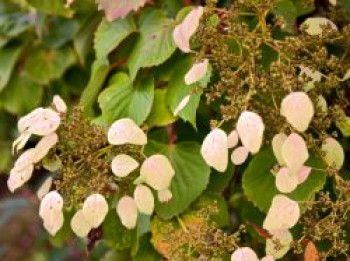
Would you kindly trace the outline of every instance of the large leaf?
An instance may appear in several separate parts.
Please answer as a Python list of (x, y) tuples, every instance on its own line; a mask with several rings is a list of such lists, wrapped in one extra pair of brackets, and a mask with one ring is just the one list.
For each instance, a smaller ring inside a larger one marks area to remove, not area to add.
[(166, 99), (167, 89), (157, 89), (155, 92), (155, 96), (153, 106), (148, 118), (147, 119), (147, 124), (151, 127), (159, 127), (166, 126), (174, 122), (175, 118), (169, 108), (166, 102)]
[(126, 117), (133, 119), (138, 124), (142, 124), (146, 119), (151, 110), (154, 97), (154, 79), (151, 77), (137, 79), (137, 81), (133, 84), (126, 73), (117, 73), (112, 80), (112, 84), (101, 93), (98, 99), (98, 101), (102, 111), (102, 116), (107, 123), (109, 124), (118, 119)]
[[(277, 189), (275, 183), (275, 176), (271, 173), (271, 169), (278, 163), (270, 149), (264, 149), (256, 155), (254, 157), (245, 171), (243, 175), (243, 186), (244, 192), (248, 199), (254, 203), (260, 210), (266, 212), (270, 207), (273, 197), (278, 194), (282, 194)], [(306, 181), (298, 186), (293, 192), (286, 195), (290, 198), (297, 201), (306, 201), (311, 200), (315, 193), (323, 188), (326, 181), (326, 175), (324, 171), (320, 170), (324, 168), (323, 160), (311, 156), (305, 164), (314, 168)]]
[(43, 91), (43, 87), (35, 83), (26, 75), (22, 74), (23, 75), (17, 75), (14, 77), (12, 77), (9, 83), (5, 89), (0, 94), (0, 106), (4, 108), (9, 112), (13, 114), (22, 115), (27, 113), (32, 110), (40, 104), (42, 99)]
[(22, 46), (18, 45), (14, 45), (16, 46), (11, 46), (0, 49), (0, 91), (4, 88), (10, 79), (13, 69), (20, 55), (22, 50)]
[(136, 229), (132, 230), (130, 230), (124, 227), (121, 223), (119, 218), (114, 208), (113, 210), (110, 210), (103, 223), (102, 222), (103, 239), (106, 240), (109, 245), (115, 249), (119, 250), (128, 248), (132, 246), (133, 242), (135, 242), (137, 234), (137, 230)]
[(80, 101), (80, 105), (84, 108), (85, 113), (90, 115), (93, 114), (92, 111), (92, 107), (97, 98), (99, 92), (102, 87), (103, 83), (104, 83), (109, 71), (109, 64), (108, 60), (106, 58), (102, 59), (99, 59), (94, 62), (92, 66), (91, 75), (89, 82), (84, 91), (82, 94)]
[(209, 181), (210, 169), (206, 164), (200, 154), (200, 145), (194, 142), (183, 142), (176, 144), (169, 145), (160, 143), (154, 141), (150, 141), (147, 146), (145, 152), (149, 155), (157, 153), (165, 155), (169, 158), (175, 171), (175, 175), (171, 183), (170, 189), (173, 195), (172, 199), (168, 204), (156, 202), (156, 213), (165, 219), (169, 219), (187, 209), (190, 204), (205, 190)]
[(197, 83), (190, 85), (186, 85), (184, 79), (187, 72), (192, 67), (193, 63), (191, 59), (185, 59), (177, 64), (174, 72), (170, 80), (167, 95), (167, 101), (170, 108), (173, 113), (182, 100), (183, 100), (186, 95), (191, 95), (189, 103), (182, 109), (178, 115), (185, 121), (190, 122), (196, 128), (196, 114), (202, 92), (202, 89), (197, 87)]
[(125, 18), (130, 12), (134, 10), (136, 11), (137, 10), (144, 5), (147, 1), (148, 0), (96, 0), (96, 2), (99, 6), (99, 7), (105, 11), (106, 16), (107, 20), (112, 21), (117, 18)]
[(45, 13), (57, 15), (61, 15), (66, 17), (70, 17), (73, 15), (73, 11), (69, 8), (65, 8), (65, 0), (49, 0), (51, 1), (43, 0), (27, 0), (28, 3), (37, 9)]
[(105, 57), (112, 51), (128, 36), (132, 33), (136, 31), (136, 26), (134, 20), (132, 16), (129, 16), (125, 19), (118, 19), (112, 22), (109, 22), (104, 19), (101, 22), (96, 32), (94, 40), (94, 46), (96, 53), (97, 58), (101, 58)]
[(37, 47), (30, 52), (24, 66), (25, 70), (32, 79), (33, 80), (41, 84), (48, 84), (50, 81), (55, 80), (60, 78), (66, 70), (76, 62), (76, 57), (74, 52), (71, 47), (66, 47), (58, 49), (48, 49), (40, 47)]
[(286, 21), (286, 25), (284, 29), (286, 31), (292, 33), (294, 28), (294, 24), (296, 20), (297, 16), (297, 10), (295, 6), (292, 1), (288, 0), (280, 0), (273, 11), (274, 14), (282, 16), (285, 20)]
[(130, 72), (131, 78), (134, 79), (137, 73), (140, 68), (150, 67), (162, 64), (164, 62), (172, 55), (176, 48), (175, 44), (172, 37), (172, 33), (175, 25), (173, 20), (166, 18), (165, 12), (158, 10), (153, 10), (146, 13), (140, 23), (140, 35), (130, 57), (128, 64)]

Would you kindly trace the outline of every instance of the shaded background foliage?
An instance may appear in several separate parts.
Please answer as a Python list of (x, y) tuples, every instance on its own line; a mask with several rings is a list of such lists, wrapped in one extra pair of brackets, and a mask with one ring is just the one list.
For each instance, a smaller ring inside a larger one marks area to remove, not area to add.
[[(129, 15), (125, 20), (118, 19), (111, 23), (107, 21), (92, 0), (77, 0), (67, 9), (63, 0), (3, 0), (0, 4), (0, 174), (0, 196), (0, 228), (9, 231), (0, 237), (0, 260), (101, 260), (128, 260), (131, 251), (134, 260), (161, 260), (154, 248), (162, 253), (162, 246), (150, 243), (150, 219), (141, 218), (136, 236), (122, 228), (110, 214), (100, 231), (92, 231), (86, 243), (72, 236), (67, 223), (57, 237), (51, 238), (42, 229), (37, 215), (38, 201), (32, 191), (40, 185), (40, 178), (34, 178), (27, 187), (11, 197), (7, 191), (6, 176), (12, 163), (11, 144), (17, 135), (16, 124), (18, 118), (39, 106), (47, 106), (55, 93), (61, 95), (69, 105), (79, 104), (84, 106), (88, 115), (98, 124), (107, 125), (120, 117), (129, 117), (139, 124), (144, 123), (153, 130), (148, 134), (152, 141), (147, 149), (149, 153), (161, 151), (169, 156), (176, 170), (184, 174), (175, 178), (172, 187), (175, 201), (170, 205), (156, 205), (157, 214), (164, 219), (170, 219), (182, 212), (203, 192), (211, 197), (216, 197), (224, 205), (220, 209), (221, 219), (216, 223), (232, 232), (240, 223), (248, 221), (261, 227), (263, 219), (262, 211), (267, 210), (272, 196), (278, 192), (270, 191), (269, 197), (263, 198), (254, 191), (243, 192), (241, 176), (237, 174), (245, 171), (243, 182), (259, 182), (257, 178), (265, 168), (270, 168), (264, 160), (255, 159), (259, 164), (228, 169), (226, 173), (209, 175), (210, 171), (201, 158), (198, 145), (209, 131), (209, 122), (212, 116), (197, 93), (179, 116), (181, 120), (177, 122), (172, 112), (185, 96), (198, 88), (197, 84), (186, 88), (183, 78), (193, 62), (191, 57), (185, 56), (178, 51), (172, 39), (172, 30), (188, 10), (178, 11), (186, 5), (204, 2), (175, 0), (153, 1), (136, 15)], [(325, 1), (316, 1), (315, 9), (299, 10), (297, 1), (283, 0), (275, 11), (287, 20), (287, 30), (292, 31), (296, 23), (300, 24), (304, 19), (325, 6)], [(295, 199), (302, 199), (322, 187), (326, 181), (324, 176), (315, 181), (311, 180), (311, 192), (308, 184), (295, 192)], [(248, 226), (247, 237), (261, 244), (265, 240), (254, 226)], [(272, 187), (273, 181), (265, 179), (261, 189)], [(343, 0), (339, 3), (350, 13), (349, 1)], [(96, 240), (100, 238), (102, 233), (106, 240), (93, 247)], [(221, 6), (230, 5), (232, 1), (218, 1)], [(344, 144), (348, 151), (348, 139)], [(265, 57), (270, 58), (271, 53), (267, 53)], [(177, 143), (173, 148), (175, 135)], [(188, 184), (190, 191), (183, 187)], [(285, 259), (295, 260), (294, 256)], [(188, 224), (193, 221), (189, 217)]]

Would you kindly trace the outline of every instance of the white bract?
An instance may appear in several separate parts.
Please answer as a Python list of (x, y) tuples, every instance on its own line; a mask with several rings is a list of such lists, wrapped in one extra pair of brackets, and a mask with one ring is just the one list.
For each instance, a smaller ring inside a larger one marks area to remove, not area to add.
[(154, 189), (157, 190), (163, 190), (169, 188), (171, 181), (175, 174), (175, 172), (170, 162), (166, 156), (162, 155), (152, 155), (144, 161), (141, 167), (140, 172), (140, 176), (139, 180), (146, 183)]
[(273, 199), (272, 203), (263, 224), (263, 228), (269, 231), (279, 230), (284, 229), (290, 229), (296, 224), (299, 219), (300, 215), (300, 209), (298, 203), (294, 201), (283, 195), (276, 195)]
[(201, 80), (206, 74), (208, 69), (209, 62), (208, 59), (205, 59), (201, 62), (197, 63), (192, 66), (190, 70), (186, 73), (185, 77), (185, 81), (186, 85), (190, 85), (196, 82)]
[(56, 112), (50, 109), (42, 109), (40, 113), (36, 119), (30, 125), (25, 127), (23, 132), (37, 135), (42, 136), (44, 136), (52, 133), (55, 132), (59, 125), (61, 120), (59, 114)]
[(28, 165), (32, 165), (35, 163), (36, 155), (36, 150), (32, 148), (33, 149), (29, 149), (23, 152), (20, 156), (16, 161), (14, 165), (14, 168), (18, 169), (22, 169), (28, 166)]
[(192, 95), (186, 95), (180, 102), (175, 109), (173, 113), (174, 115), (175, 116), (176, 116), (186, 107), (190, 100), (191, 96)]
[(157, 191), (158, 195), (158, 200), (161, 202), (169, 202), (172, 198), (173, 195), (172, 194), (170, 190), (168, 189), (163, 190)]
[[(63, 99), (58, 95), (55, 95), (53, 98), (53, 104), (57, 112), (62, 113), (66, 113), (67, 111), (67, 106)], [(70, 0), (71, 2), (73, 1), (71, 0)]]
[(12, 152), (13, 154), (24, 148), (26, 144), (31, 136), (31, 134), (29, 133), (23, 133), (13, 142), (12, 147)]
[(300, 132), (306, 131), (314, 115), (314, 108), (313, 104), (311, 100), (307, 94), (303, 92), (293, 92), (285, 97), (282, 101), (281, 106), (280, 112), (282, 116), (286, 117), (287, 121), (297, 130)]
[(216, 128), (209, 133), (205, 138), (201, 147), (201, 154), (203, 158), (207, 164), (215, 169), (220, 172), (224, 172), (226, 170), (228, 163), (228, 139), (226, 134), (222, 129)]
[(240, 247), (235, 250), (231, 256), (231, 261), (259, 261), (259, 259), (256, 254), (251, 248), (247, 247)]
[(272, 238), (266, 240), (266, 254), (268, 255), (272, 255), (275, 259), (279, 259), (283, 257), (288, 252), (291, 247), (291, 243), (293, 242), (293, 237), (290, 231), (286, 229), (285, 230), (281, 229), (283, 230), (269, 231), (272, 236)]
[(197, 29), (198, 28), (199, 22), (203, 14), (203, 7), (200, 6), (195, 8), (191, 11), (189, 13), (182, 22), (182, 23), (176, 26), (174, 31), (173, 34), (173, 38), (175, 43), (178, 47), (181, 50), (186, 53), (190, 53), (190, 39)]
[(282, 147), (287, 138), (287, 135), (283, 133), (279, 133), (274, 136), (272, 140), (272, 146), (273, 152), (280, 166), (281, 164), (281, 166), (285, 165), (285, 162), (282, 155)]
[(253, 112), (249, 111), (244, 111), (240, 116), (237, 123), (236, 129), (243, 145), (253, 154), (257, 153), (260, 149), (262, 144), (263, 138), (264, 128), (264, 124), (261, 117), (257, 114)]
[(92, 228), (96, 228), (99, 227), (105, 218), (108, 212), (108, 205), (106, 199), (100, 194), (94, 194), (92, 195), (91, 195), (85, 200), (82, 208), (82, 212), (86, 219), (88, 221)]
[(308, 149), (307, 148), (304, 139), (299, 135), (295, 133), (291, 133), (287, 138), (282, 147), (282, 156), (291, 173), (296, 173), (304, 164), (308, 159), (309, 157)]
[(269, 255), (265, 257), (260, 260), (261, 261), (274, 261), (275, 260), (273, 256)]
[(39, 141), (35, 147), (35, 152), (34, 163), (38, 163), (40, 161), (47, 155), (50, 150), (51, 149), (55, 146), (58, 141), (58, 137), (56, 133), (52, 133), (45, 136)]
[(326, 162), (328, 166), (330, 166), (334, 167), (338, 170), (339, 170), (343, 167), (345, 157), (343, 148), (337, 140), (333, 138), (329, 137), (324, 142), (322, 146), (322, 150), (324, 153), (324, 159)]
[(136, 226), (137, 219), (138, 215), (138, 212), (136, 204), (134, 200), (134, 199), (129, 196), (123, 196), (119, 201), (117, 207), (117, 214), (119, 215), (121, 222), (126, 228), (131, 229), (135, 228)]
[(299, 171), (297, 175), (298, 177), (298, 184), (300, 184), (304, 183), (307, 179), (312, 170), (312, 168), (307, 166), (302, 166)]
[(51, 177), (49, 177), (45, 179), (38, 189), (36, 193), (38, 198), (41, 200), (47, 193), (49, 193), (51, 187), (53, 182), (53, 178)]
[(110, 144), (115, 145), (131, 144), (138, 145), (145, 145), (147, 142), (147, 137), (146, 135), (141, 129), (133, 120), (128, 118), (126, 118), (115, 121), (109, 129), (108, 134), (108, 140)]
[(151, 190), (146, 186), (139, 184), (141, 185), (137, 185), (134, 192), (134, 200), (138, 210), (140, 212), (147, 215), (151, 215), (153, 213), (154, 209), (154, 197)]
[(64, 219), (62, 210), (63, 206), (63, 199), (60, 194), (56, 191), (51, 191), (43, 197), (43, 198), (40, 205), (39, 212), (40, 217), (43, 219), (44, 226), (47, 231), (52, 235), (55, 235), (60, 228), (62, 227)]
[(244, 163), (248, 157), (249, 155), (249, 151), (246, 147), (242, 146), (241, 146), (239, 147), (238, 147), (233, 151), (231, 156), (231, 160), (234, 165), (240, 165)]
[(8, 179), (7, 182), (8, 189), (13, 193), (14, 191), (24, 185), (31, 177), (34, 169), (34, 165), (28, 165), (23, 168), (19, 169), (20, 168), (15, 168), (10, 171), (10, 174)]
[(111, 167), (113, 173), (118, 177), (125, 177), (127, 176), (139, 167), (139, 163), (134, 159), (130, 156), (125, 154), (119, 154), (112, 160)]
[(337, 30), (337, 26), (330, 20), (326, 18), (322, 17), (313, 17), (306, 19), (302, 25), (302, 27), (306, 26), (307, 27), (305, 30), (309, 35), (313, 35), (313, 36), (317, 35), (321, 35), (323, 31), (323, 27), (326, 26), (328, 26), (334, 30)]
[(277, 189), (281, 192), (284, 193), (289, 193), (296, 189), (299, 183), (298, 177), (296, 174), (292, 173), (290, 173), (288, 168), (286, 167), (284, 167), (280, 169), (276, 176), (276, 181), (275, 179)]
[(239, 141), (239, 137), (237, 132), (238, 131), (234, 130), (228, 135), (228, 148), (233, 148), (237, 146)]
[(73, 231), (78, 237), (86, 237), (92, 228), (90, 224), (84, 215), (82, 211), (83, 210), (78, 210), (74, 215), (72, 219), (71, 220), (70, 224)]

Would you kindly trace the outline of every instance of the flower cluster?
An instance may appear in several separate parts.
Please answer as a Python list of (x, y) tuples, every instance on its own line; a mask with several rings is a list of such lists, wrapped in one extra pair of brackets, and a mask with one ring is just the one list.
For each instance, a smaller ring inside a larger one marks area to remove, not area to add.
[[(202, 155), (207, 164), (220, 172), (224, 172), (227, 168), (228, 162), (228, 149), (235, 148), (231, 155), (231, 160), (233, 164), (240, 165), (244, 163), (250, 154), (256, 154), (261, 148), (263, 141), (263, 135), (265, 127), (262, 118), (256, 113), (249, 111), (244, 111), (240, 116), (237, 122), (236, 127), (228, 136), (221, 128), (216, 128), (209, 133), (204, 140), (202, 145), (201, 152)], [(240, 139), (242, 145), (237, 147)]]
[[(117, 208), (117, 212), (123, 225), (130, 229), (136, 227), (138, 212), (148, 215), (152, 214), (154, 210), (154, 197), (150, 187), (157, 191), (159, 201), (164, 202), (171, 200), (172, 195), (169, 189), (171, 181), (175, 173), (168, 159), (163, 155), (152, 155), (144, 161), (140, 168), (140, 175), (134, 182), (136, 185), (134, 192), (133, 198), (129, 196), (123, 196), (119, 201)], [(147, 141), (147, 136), (132, 120), (127, 118), (125, 119), (121, 119), (112, 124), (108, 132), (108, 140), (110, 144), (115, 145), (131, 144), (138, 145), (146, 145)], [(124, 154), (119, 154), (114, 157), (111, 167), (114, 174), (118, 177), (122, 178), (127, 176), (138, 168), (139, 164), (136, 160), (129, 156)]]
[[(175, 173), (169, 160), (163, 155), (153, 155), (147, 158), (141, 151), (147, 143), (147, 136), (135, 122), (128, 118), (117, 120), (109, 129), (107, 135), (98, 127), (83, 119), (80, 110), (73, 110), (72, 115), (68, 116), (66, 104), (59, 96), (55, 96), (51, 108), (39, 108), (20, 119), (18, 123), (19, 137), (14, 143), (13, 147), (15, 151), (22, 150), (32, 135), (43, 136), (36, 146), (25, 151), (20, 155), (11, 171), (8, 181), (8, 187), (13, 192), (29, 180), (33, 173), (35, 164), (42, 166), (54, 174), (46, 178), (36, 193), (41, 200), (39, 213), (45, 228), (51, 235), (55, 235), (64, 224), (64, 210), (73, 208), (77, 210), (70, 222), (73, 232), (80, 237), (86, 237), (92, 229), (96, 229), (101, 225), (109, 211), (109, 200), (113, 194), (118, 192), (122, 194), (116, 208), (116, 212), (124, 226), (132, 230), (136, 225), (138, 213), (152, 215), (154, 208), (154, 197), (151, 188), (157, 191), (159, 202), (167, 202), (171, 200), (172, 196), (170, 185)], [(136, 171), (140, 164), (142, 157), (146, 157), (140, 168), (140, 175), (136, 178), (132, 175), (133, 182), (129, 182), (127, 186), (131, 188), (135, 185), (133, 198), (127, 195), (130, 189), (122, 190), (123, 179)], [(55, 189), (50, 191), (53, 184)], [(119, 186), (121, 189), (112, 189)]]

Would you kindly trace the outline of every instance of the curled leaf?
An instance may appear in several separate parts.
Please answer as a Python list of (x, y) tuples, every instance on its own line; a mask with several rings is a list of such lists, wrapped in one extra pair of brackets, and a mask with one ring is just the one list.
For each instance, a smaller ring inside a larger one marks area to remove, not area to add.
[(297, 130), (301, 132), (305, 131), (308, 127), (314, 115), (314, 108), (313, 104), (311, 100), (307, 94), (303, 92), (293, 92), (285, 97), (282, 101), (281, 106), (280, 112), (282, 116), (286, 117), (287, 121)]
[(131, 229), (135, 228), (137, 220), (138, 213), (136, 204), (134, 200), (134, 199), (129, 196), (123, 196), (119, 201), (117, 207), (117, 214), (119, 215), (121, 222), (126, 228)]
[(238, 120), (236, 128), (243, 145), (253, 154), (257, 153), (260, 149), (262, 144), (263, 138), (264, 128), (265, 128), (261, 117), (257, 114), (253, 112), (249, 111), (244, 111), (240, 116)]
[(124, 154), (119, 154), (112, 160), (111, 167), (113, 173), (118, 177), (125, 177), (127, 176), (139, 167), (139, 163), (134, 159), (128, 155)]
[(201, 150), (201, 154), (203, 158), (207, 164), (215, 169), (220, 172), (224, 172), (226, 170), (228, 163), (228, 142), (226, 133), (223, 130), (216, 128), (209, 133), (205, 138), (202, 145)]
[(145, 145), (147, 142), (147, 137), (146, 135), (141, 129), (132, 119), (128, 118), (126, 118), (115, 121), (109, 129), (108, 134), (108, 140), (110, 144), (115, 145), (131, 144), (138, 145)]
[(206, 74), (208, 69), (209, 60), (207, 59), (202, 60), (204, 61), (194, 64), (185, 76), (185, 83), (188, 85), (190, 85), (196, 82), (201, 80)]
[(182, 22), (182, 23), (177, 26), (176, 27), (173, 33), (173, 38), (175, 42), (179, 49), (186, 53), (190, 53), (190, 40), (191, 36), (195, 33), (199, 25), (199, 22), (202, 16), (204, 11), (203, 7), (199, 6), (199, 7), (194, 8), (185, 18)]

